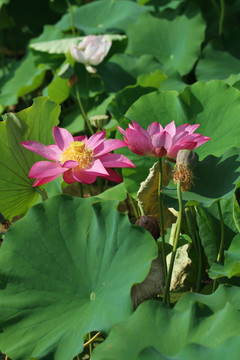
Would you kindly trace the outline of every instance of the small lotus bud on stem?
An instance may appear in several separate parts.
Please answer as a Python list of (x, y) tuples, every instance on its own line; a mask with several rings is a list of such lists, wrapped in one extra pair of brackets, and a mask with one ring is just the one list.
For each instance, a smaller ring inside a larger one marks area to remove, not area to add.
[(97, 128), (101, 129), (107, 124), (109, 120), (109, 116), (107, 115), (98, 115), (90, 117), (90, 119), (91, 125), (92, 125)]
[(180, 150), (177, 155), (176, 164), (174, 168), (173, 175), (173, 180), (176, 185), (179, 180), (180, 180), (181, 184), (181, 192), (188, 191), (192, 185), (194, 185), (194, 175), (192, 170), (196, 165), (198, 161), (198, 155), (192, 151), (190, 150)]
[(160, 228), (159, 221), (155, 216), (151, 215), (146, 215), (148, 216), (142, 216), (136, 221), (136, 225), (140, 226), (148, 230), (156, 241), (160, 236)]

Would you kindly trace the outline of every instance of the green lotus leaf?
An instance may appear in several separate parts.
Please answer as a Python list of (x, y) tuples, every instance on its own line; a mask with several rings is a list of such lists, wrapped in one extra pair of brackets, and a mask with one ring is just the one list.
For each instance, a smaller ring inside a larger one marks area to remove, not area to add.
[(49, 99), (54, 102), (58, 104), (60, 104), (66, 100), (69, 97), (70, 93), (71, 87), (69, 83), (69, 79), (59, 76), (60, 71), (67, 65), (72, 69), (72, 76), (74, 72), (72, 67), (74, 63), (73, 59), (72, 59), (69, 54), (68, 58), (63, 63), (59, 69), (58, 68), (51, 82), (43, 91), (43, 95), (48, 96)]
[[(217, 200), (230, 198), (235, 191), (236, 185), (240, 177), (240, 149), (232, 148), (227, 151), (221, 157), (217, 157), (210, 155), (200, 162), (198, 164), (194, 169), (194, 184), (189, 191), (184, 192), (182, 197), (186, 204), (187, 205), (195, 205), (200, 203), (206, 206), (210, 206)], [(169, 197), (177, 199), (177, 195), (176, 186), (169, 188), (164, 188), (163, 193)], [(175, 206), (172, 202), (172, 206), (176, 207), (177, 203), (175, 201)], [(166, 197), (166, 201), (169, 202), (169, 201)]]
[[(167, 77), (162, 73), (161, 69), (162, 67), (160, 63), (156, 61), (152, 55), (143, 55), (139, 57), (136, 57), (125, 54), (114, 54), (108, 62), (99, 65), (98, 72), (101, 76), (104, 81), (105, 86), (108, 92), (117, 92), (130, 85), (134, 85), (137, 82), (138, 85), (143, 87), (152, 86), (156, 87), (156, 83), (159, 84)], [(148, 77), (147, 81), (143, 78), (145, 74), (152, 75), (151, 77), (155, 78), (154, 80)], [(151, 74), (156, 71), (157, 71), (158, 69), (158, 74)], [(148, 83), (150, 82), (154, 83), (154, 85)]]
[[(45, 37), (42, 36), (44, 33), (38, 38), (34, 40), (38, 40), (37, 42), (33, 42), (28, 46), (32, 49), (37, 51), (46, 52), (50, 54), (67, 54), (69, 51), (71, 44), (73, 43), (77, 44), (85, 38), (82, 36), (68, 38), (64, 38), (64, 34), (57, 28), (54, 26), (53, 28), (54, 32), (53, 32), (51, 27), (49, 26), (45, 26), (45, 33), (50, 32), (52, 38), (55, 32), (55, 35), (56, 39), (50, 40)], [(112, 41), (120, 41), (125, 39), (127, 37), (124, 35), (106, 34), (105, 37), (107, 41), (111, 40)], [(59, 37), (59, 33), (60, 35), (61, 33), (60, 38)]]
[(97, 198), (105, 200), (114, 200), (119, 201), (117, 202), (124, 201), (127, 197), (127, 192), (123, 182), (119, 184), (114, 186), (95, 196), (97, 197)]
[[(221, 227), (220, 210), (223, 222), (223, 232), (224, 240), (222, 252), (225, 250), (225, 262), (226, 260), (227, 249), (231, 248), (233, 242), (236, 242), (235, 238), (238, 232), (233, 219), (233, 201), (234, 199), (232, 195), (231, 197), (216, 202), (206, 209), (206, 207), (198, 206), (196, 210), (196, 218), (198, 226), (201, 242), (206, 256), (212, 272), (212, 266), (215, 267), (215, 263), (217, 259), (220, 247), (221, 231)], [(228, 270), (227, 269), (223, 269), (225, 277)], [(223, 258), (219, 260), (222, 262)]]
[[(67, 35), (59, 29), (52, 25), (46, 25), (43, 27), (43, 31), (38, 37), (31, 39), (29, 46), (30, 51), (34, 56), (34, 62), (38, 65), (43, 64), (53, 71), (53, 74), (57, 70), (66, 59), (65, 54), (60, 51), (54, 51), (58, 44), (59, 48), (64, 46), (61, 42), (65, 43)], [(67, 47), (65, 52), (69, 51), (69, 47)], [(41, 44), (49, 44), (48, 49), (47, 46)]]
[(224, 263), (224, 268), (225, 272), (229, 278), (233, 277), (234, 276), (240, 276), (240, 234), (237, 234), (234, 238), (230, 246), (227, 251), (226, 250), (224, 254), (225, 258)]
[(124, 120), (124, 115), (131, 105), (143, 95), (147, 94), (156, 90), (154, 87), (142, 87), (138, 85), (131, 85), (126, 87), (122, 90), (117, 93), (114, 97), (110, 104), (108, 105), (108, 109), (113, 115), (117, 120), (121, 120), (121, 125), (123, 125), (123, 120), (126, 128), (128, 122), (125, 118)]
[(203, 248), (209, 264), (211, 266), (217, 259), (218, 254), (220, 246), (220, 225), (218, 221), (206, 210), (198, 205), (196, 213), (196, 218), (199, 231), (199, 234)]
[(61, 194), (31, 208), (26, 216), (13, 225), (7, 233), (0, 251), (0, 334), (1, 351), (16, 360), (34, 357), (49, 360), (71, 360), (83, 349), (83, 338), (86, 333), (97, 330), (107, 334), (114, 324), (127, 318), (132, 312), (130, 289), (133, 284), (141, 281), (146, 277), (153, 259), (157, 257), (157, 246), (151, 235), (144, 229), (131, 225), (126, 215), (121, 214), (115, 209), (116, 201), (98, 201), (94, 198), (80, 199)]
[(1, 79), (1, 92), (0, 96), (1, 112), (8, 106), (17, 104), (19, 97), (27, 94), (38, 88), (43, 82), (45, 73), (48, 68), (49, 67), (42, 64), (38, 66), (35, 64), (33, 55), (29, 52), (21, 61), (17, 62), (11, 71), (5, 77)]
[(145, 349), (139, 354), (135, 360), (150, 360), (148, 359), (155, 360), (190, 360), (194, 359), (201, 360), (209, 359), (214, 360), (224, 360), (228, 358), (231, 353), (231, 360), (239, 360), (239, 337), (236, 336), (226, 340), (217, 348), (213, 348), (195, 344), (187, 345), (177, 356), (166, 356), (162, 353), (158, 352), (157, 350), (152, 347), (149, 347)]
[(196, 76), (198, 80), (202, 80), (207, 81), (214, 79), (219, 79), (224, 80), (230, 84), (228, 85), (233, 85), (233, 77), (231, 75), (240, 73), (239, 68), (240, 70), (240, 60), (232, 55), (228, 52), (217, 49), (212, 44), (208, 44), (208, 46), (204, 50), (202, 56), (198, 63), (196, 67)]
[(234, 194), (233, 212), (233, 217), (235, 225), (240, 233), (240, 181), (237, 185), (236, 190)]
[(44, 95), (48, 96), (50, 100), (56, 102), (54, 103), (60, 104), (66, 100), (69, 97), (70, 93), (70, 86), (67, 79), (63, 79), (56, 75), (55, 76), (52, 81), (45, 90), (44, 93)]
[(158, 18), (153, 16), (149, 13), (144, 13), (128, 27), (127, 32), (129, 40), (127, 51), (130, 54), (138, 57), (144, 54), (152, 54), (167, 69), (173, 69), (177, 71), (182, 75), (187, 74), (192, 68), (199, 55), (202, 43), (204, 39), (205, 23), (200, 13), (190, 17), (185, 14), (170, 20)]
[(47, 145), (53, 143), (52, 134), (52, 130), (53, 126), (58, 124), (58, 118), (60, 111), (60, 107), (43, 96), (35, 99), (32, 106), (15, 114), (9, 113), (3, 116), (4, 121), (0, 122), (0, 150), (1, 154), (0, 165), (0, 211), (4, 216), (10, 220), (13, 216), (22, 215), (35, 203), (39, 195), (36, 189), (32, 187), (34, 179), (29, 179), (28, 176), (30, 169), (34, 163), (42, 159), (40, 156), (29, 151), (22, 147), (21, 142), (28, 140), (34, 140), (43, 143)]
[(0, 10), (1, 8), (4, 4), (10, 3), (9, 2), (10, 0), (0, 0)]
[(222, 217), (223, 215), (224, 227), (224, 237), (225, 249), (226, 249), (230, 246), (231, 242), (234, 237), (238, 232), (236, 225), (234, 221), (233, 215), (234, 195), (221, 199), (218, 203), (218, 201), (206, 209), (213, 217), (219, 221), (218, 229), (219, 228), (220, 230), (220, 216), (219, 211), (221, 208)]
[[(84, 31), (86, 35), (93, 34), (101, 34), (105, 32), (109, 32), (119, 30), (125, 30), (128, 25), (136, 20), (137, 17), (142, 13), (147, 11), (146, 7), (141, 7), (137, 4), (133, 2), (124, 0), (118, 1), (101, 0), (96, 2), (90, 3), (80, 7), (73, 8), (73, 22), (75, 27), (80, 30)], [(70, 29), (71, 29), (71, 21), (70, 14), (65, 14), (61, 19), (56, 25), (59, 28), (64, 31)]]
[[(107, 339), (93, 351), (93, 360), (106, 360), (139, 359), (144, 360), (148, 357), (138, 357), (143, 350), (151, 355), (148, 359), (166, 359), (171, 360), (199, 359), (199, 355), (198, 351), (202, 349), (205, 354), (213, 354), (213, 359), (217, 359), (221, 349), (227, 344), (231, 344), (230, 348), (233, 350), (233, 359), (235, 359), (240, 350), (239, 336), (240, 326), (240, 289), (237, 287), (228, 287), (220, 286), (214, 294), (209, 296), (190, 293), (182, 297), (174, 309), (169, 309), (165, 305), (158, 301), (148, 301), (141, 304), (133, 315), (118, 325), (114, 326)], [(162, 357), (156, 357), (160, 353)], [(182, 354), (188, 354), (185, 358)]]
[(237, 234), (233, 239), (231, 244), (229, 248), (224, 253), (224, 264), (213, 263), (211, 267), (209, 272), (209, 276), (214, 279), (217, 278), (226, 277), (230, 279), (233, 277), (240, 277), (240, 234)]

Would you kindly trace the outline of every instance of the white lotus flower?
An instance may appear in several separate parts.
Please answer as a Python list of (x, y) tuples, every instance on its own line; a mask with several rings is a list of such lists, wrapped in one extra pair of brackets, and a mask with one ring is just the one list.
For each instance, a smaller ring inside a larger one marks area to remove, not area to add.
[(70, 51), (71, 55), (75, 61), (85, 64), (86, 67), (89, 72), (97, 72), (91, 65), (96, 65), (100, 64), (108, 53), (113, 42), (106, 40), (104, 36), (98, 36), (90, 35), (86, 37), (77, 45), (71, 43)]

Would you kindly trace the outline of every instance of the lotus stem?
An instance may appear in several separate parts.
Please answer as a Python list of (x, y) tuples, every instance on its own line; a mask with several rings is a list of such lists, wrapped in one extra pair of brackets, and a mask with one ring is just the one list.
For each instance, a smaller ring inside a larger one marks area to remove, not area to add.
[(196, 223), (194, 215), (192, 212), (195, 209), (188, 207), (185, 209), (185, 213), (188, 227), (190, 235), (192, 239), (198, 259), (198, 268), (197, 277), (196, 288), (196, 292), (200, 292), (202, 273), (202, 249), (200, 239), (198, 234), (198, 230), (196, 228)]
[(45, 189), (42, 189), (38, 187), (35, 187), (36, 192), (37, 192), (41, 195), (42, 199), (42, 201), (46, 201), (48, 198), (48, 197), (47, 193)]
[(85, 343), (84, 344), (84, 348), (94, 341), (100, 334), (101, 336), (101, 332), (97, 332), (96, 334)]
[(216, 11), (217, 15), (220, 16), (220, 12), (217, 2), (216, 4), (216, 0), (211, 0), (211, 2)]
[(130, 193), (128, 193), (128, 198), (134, 213), (134, 215), (137, 219), (139, 216), (139, 212), (134, 202), (134, 200)]
[(93, 193), (90, 185), (87, 185), (87, 186), (90, 196), (93, 196)]
[(67, 2), (70, 18), (70, 20), (72, 32), (73, 37), (75, 37), (75, 33), (74, 20), (73, 14), (72, 7), (69, 1), (67, 0), (66, 0), (66, 4)]
[(202, 246), (198, 231), (199, 230), (195, 230), (196, 237), (197, 241), (198, 249), (199, 262), (198, 273), (196, 287), (196, 292), (200, 292), (201, 282), (202, 277), (203, 261), (203, 257)]
[[(162, 243), (162, 249), (161, 247), (163, 259), (164, 273), (164, 277), (166, 282), (167, 276), (167, 272), (168, 274), (167, 267), (166, 257), (165, 240), (164, 228), (163, 209), (163, 202), (162, 185), (163, 181), (162, 166), (162, 158), (159, 158), (159, 173), (158, 192), (159, 205), (160, 223), (160, 231)], [(166, 298), (165, 301), (167, 300)]]
[(94, 132), (92, 128), (88, 118), (84, 110), (81, 100), (80, 96), (77, 85), (76, 88), (76, 93), (77, 99), (79, 106), (81, 112), (85, 122), (89, 130), (92, 135), (94, 134)]
[[(219, 216), (220, 220), (221, 234), (219, 250), (217, 258), (217, 262), (221, 263), (220, 262), (222, 261), (224, 245), (224, 222), (221, 207), (220, 200), (218, 200), (217, 203)], [(218, 280), (214, 279), (212, 292), (214, 292), (216, 289), (217, 285), (217, 281)]]
[(217, 202), (218, 210), (220, 221), (221, 229), (221, 233), (220, 244), (219, 251), (217, 259), (218, 262), (221, 262), (223, 254), (224, 240), (224, 222), (221, 208), (220, 201), (219, 199)]
[(88, 339), (89, 351), (89, 359), (91, 360), (92, 356), (92, 342), (93, 340), (91, 338), (91, 332), (88, 333), (88, 337), (89, 341)]
[(80, 197), (83, 198), (84, 196), (83, 186), (82, 183), (79, 182), (79, 187)]
[(181, 191), (181, 184), (180, 180), (178, 180), (177, 187), (177, 192), (179, 205), (179, 209), (176, 227), (173, 240), (173, 249), (170, 262), (169, 269), (166, 282), (165, 290), (163, 300), (166, 303), (168, 296), (169, 298), (169, 293), (173, 270), (175, 258), (177, 250), (179, 237), (181, 228), (182, 218), (183, 209)]
[(224, 0), (220, 0), (220, 12), (219, 27), (219, 35), (221, 36), (223, 33), (223, 25), (225, 13), (225, 5)]

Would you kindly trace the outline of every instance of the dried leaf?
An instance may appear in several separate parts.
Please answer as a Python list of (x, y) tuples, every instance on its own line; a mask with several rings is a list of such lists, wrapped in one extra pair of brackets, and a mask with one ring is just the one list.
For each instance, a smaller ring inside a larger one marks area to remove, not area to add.
[[(160, 218), (159, 211), (158, 191), (159, 173), (159, 164), (160, 163), (156, 162), (149, 171), (149, 175), (145, 181), (141, 183), (140, 188), (137, 195), (138, 197), (138, 202), (140, 206), (143, 210), (145, 215), (152, 215), (159, 219)], [(167, 162), (163, 161), (162, 165), (163, 173), (163, 186), (167, 186), (170, 181), (172, 170), (170, 164)], [(165, 207), (163, 211), (164, 225), (165, 229), (169, 227), (175, 220), (175, 216)]]
[(149, 272), (147, 276), (143, 282), (134, 285), (131, 290), (131, 295), (133, 303), (135, 310), (139, 304), (146, 300), (151, 299), (164, 292), (165, 281), (164, 280), (164, 274), (162, 254), (160, 253), (158, 257), (152, 261), (151, 267)]

